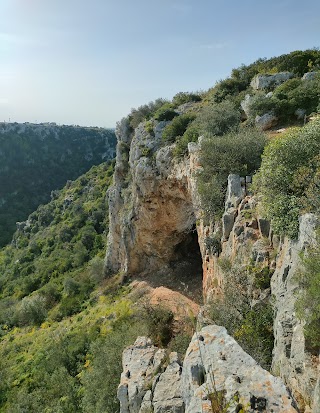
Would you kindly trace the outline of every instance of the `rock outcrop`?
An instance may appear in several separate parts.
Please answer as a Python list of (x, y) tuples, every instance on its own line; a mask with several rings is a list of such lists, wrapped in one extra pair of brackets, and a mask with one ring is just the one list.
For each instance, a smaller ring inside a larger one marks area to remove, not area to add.
[(118, 396), (120, 403), (120, 413), (149, 413), (152, 411), (156, 413), (163, 413), (167, 412), (180, 413), (184, 413), (184, 403), (181, 396), (181, 385), (180, 387), (182, 369), (177, 357), (177, 353), (171, 353), (167, 366), (165, 368), (166, 360), (166, 353), (164, 349), (159, 349), (152, 344), (150, 340), (144, 337), (139, 337), (134, 344), (123, 352), (123, 372), (121, 376), (121, 381), (118, 390)]
[(123, 371), (118, 391), (118, 397), (120, 401), (120, 413), (148, 413), (152, 411), (156, 413), (199, 413), (212, 411), (212, 404), (220, 400), (219, 404), (222, 410), (224, 406), (228, 406), (228, 412), (233, 413), (239, 412), (242, 408), (249, 412), (292, 413), (297, 412), (292, 398), (282, 381), (261, 368), (227, 333), (225, 328), (213, 325), (204, 328), (194, 335), (189, 346), (182, 366), (178, 360), (176, 353), (171, 353), (167, 362), (164, 350), (153, 346), (150, 340), (144, 337), (139, 337), (133, 346), (126, 349), (123, 354)]
[(250, 84), (253, 89), (258, 90), (263, 90), (276, 87), (277, 86), (291, 78), (294, 77), (294, 74), (289, 72), (278, 72), (280, 73), (270, 74), (271, 75), (265, 74), (259, 74), (255, 76), (252, 80)]
[(300, 254), (315, 241), (315, 230), (317, 223), (315, 216), (311, 214), (307, 214), (302, 216), (300, 220), (299, 236), (298, 241), (284, 240), (279, 244), (276, 269), (271, 279), (271, 292), (274, 298), (274, 304), (276, 311), (274, 326), (275, 341), (273, 357), (273, 365), (272, 370), (281, 376), (290, 388), (303, 408), (306, 404), (313, 405), (312, 413), (320, 413), (320, 404), (313, 403), (313, 400), (319, 400), (320, 395), (319, 388), (315, 385), (320, 376), (320, 372), (317, 368), (317, 361), (306, 351), (305, 342), (303, 331), (303, 324), (296, 316), (295, 309), (296, 293), (299, 287), (297, 276), (300, 264)]
[(260, 116), (258, 114), (255, 119), (255, 123), (257, 127), (264, 131), (270, 129), (277, 124), (278, 120), (278, 118), (272, 113), (266, 113)]
[(183, 242), (194, 226), (196, 220), (189, 183), (189, 171), (185, 164), (174, 164), (172, 154), (172, 146), (160, 147), (161, 139), (161, 132), (166, 123), (162, 122), (156, 123), (152, 133), (146, 131), (145, 124), (141, 123), (132, 136), (123, 120), (116, 132), (118, 137), (117, 154), (117, 162), (114, 185), (108, 192), (110, 216), (110, 227), (106, 267), (113, 272), (122, 271), (128, 274), (147, 273), (163, 270), (175, 259), (176, 247)]
[(228, 335), (224, 327), (212, 325), (204, 328), (194, 335), (187, 351), (183, 366), (182, 379), (183, 397), (187, 413), (199, 413), (212, 411), (211, 404), (222, 395), (221, 412), (224, 406), (228, 406), (228, 412), (239, 412), (242, 408), (252, 412), (264, 411), (269, 412), (288, 412), (292, 413), (297, 411), (292, 398), (282, 381), (261, 368), (236, 342), (233, 338)]

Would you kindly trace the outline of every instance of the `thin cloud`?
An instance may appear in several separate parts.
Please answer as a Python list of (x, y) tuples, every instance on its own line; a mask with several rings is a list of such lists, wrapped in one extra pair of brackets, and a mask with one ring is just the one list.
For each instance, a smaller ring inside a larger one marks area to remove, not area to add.
[(200, 47), (201, 49), (210, 50), (217, 50), (224, 49), (228, 46), (227, 43), (211, 43), (209, 44), (201, 44)]

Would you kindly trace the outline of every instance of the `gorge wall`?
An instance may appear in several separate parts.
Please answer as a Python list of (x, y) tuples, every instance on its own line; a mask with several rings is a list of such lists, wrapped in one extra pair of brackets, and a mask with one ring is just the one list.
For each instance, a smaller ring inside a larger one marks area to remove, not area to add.
[[(189, 156), (178, 162), (172, 155), (173, 145), (162, 146), (161, 133), (167, 122), (153, 122), (152, 131), (143, 122), (132, 132), (127, 119), (122, 119), (116, 131), (118, 140), (114, 184), (108, 191), (110, 227), (106, 260), (106, 271), (110, 273), (120, 272), (127, 276), (143, 276), (147, 278), (156, 275), (159, 279), (172, 271), (176, 264), (184, 261), (186, 268), (190, 263), (188, 251), (192, 257), (192, 248), (201, 252), (202, 272), (189, 283), (199, 283), (201, 276), (204, 303), (208, 304), (215, 297), (222, 294), (223, 283), (234, 281), (226, 276), (226, 270), (219, 264), (222, 260), (229, 265), (253, 268), (255, 274), (267, 274), (263, 283), (257, 283), (255, 277), (248, 272), (245, 282), (252, 298), (251, 307), (272, 303), (274, 310), (274, 346), (271, 372), (276, 376), (280, 377), (290, 390), (301, 411), (320, 413), (319, 359), (306, 350), (303, 332), (303, 324), (296, 316), (294, 307), (298, 285), (295, 275), (299, 267), (300, 255), (313, 242), (316, 219), (311, 213), (301, 217), (298, 241), (281, 238), (274, 234), (269, 223), (259, 213), (259, 200), (250, 192), (250, 178), (242, 179), (235, 174), (229, 177), (225, 209), (221, 222), (205, 224), (196, 186), (196, 172), (200, 167), (198, 157), (199, 143), (189, 143)], [(127, 380), (123, 378), (119, 390), (123, 405), (122, 412), (143, 412), (142, 403), (150, 406), (155, 393), (142, 392), (139, 406), (131, 407), (130, 394), (126, 400), (122, 393), (129, 390)], [(190, 378), (190, 393), (170, 411), (183, 412), (187, 402), (204, 383), (195, 384)], [(296, 411), (291, 402), (285, 408), (261, 408), (251, 407), (251, 411)], [(173, 361), (167, 368), (180, 377), (182, 370)], [(225, 384), (234, 377), (235, 371), (224, 371)], [(191, 412), (201, 411), (199, 406), (185, 409)], [(225, 348), (222, 340), (219, 349), (223, 354)], [(157, 411), (168, 411), (158, 409), (155, 404), (151, 407)], [(205, 365), (205, 375), (211, 369)], [(219, 248), (215, 246), (218, 238)]]

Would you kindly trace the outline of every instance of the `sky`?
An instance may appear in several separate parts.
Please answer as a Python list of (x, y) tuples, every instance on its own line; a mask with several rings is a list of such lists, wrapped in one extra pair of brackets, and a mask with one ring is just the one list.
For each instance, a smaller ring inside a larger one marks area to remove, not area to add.
[(305, 4), (297, 0), (182, 0), (0, 0), (0, 121), (23, 122), (55, 122), (59, 124), (76, 124), (86, 126), (112, 127), (133, 108), (161, 97), (171, 99), (177, 92), (206, 90), (230, 74), (232, 69), (252, 62), (259, 58), (275, 56), (295, 50), (320, 47), (320, 0), (310, 0)]

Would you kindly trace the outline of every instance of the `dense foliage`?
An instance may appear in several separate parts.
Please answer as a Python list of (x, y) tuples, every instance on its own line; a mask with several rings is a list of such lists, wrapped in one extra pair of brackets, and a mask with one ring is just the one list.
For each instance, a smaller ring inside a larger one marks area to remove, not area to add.
[(255, 94), (251, 104), (250, 105), (250, 116), (262, 115), (268, 112), (272, 112), (280, 119), (285, 121), (290, 119), (294, 119), (299, 110), (308, 115), (318, 110), (320, 101), (320, 74), (313, 79), (307, 80), (296, 79), (298, 78), (290, 79), (275, 89), (271, 97), (269, 97), (262, 93)]
[(108, 211), (105, 197), (107, 188), (111, 181), (113, 172), (112, 165), (102, 164), (91, 168), (89, 172), (68, 185), (63, 190), (54, 192), (52, 201), (48, 204), (40, 206), (28, 219), (15, 234), (11, 245), (4, 248), (0, 253), (0, 306), (3, 310), (0, 316), (0, 323), (7, 326), (33, 324), (38, 325), (42, 323), (48, 315), (56, 320), (80, 310), (83, 302), (87, 299), (94, 286), (102, 275), (102, 260), (105, 250), (108, 225)]
[(240, 93), (249, 89), (250, 83), (253, 77), (258, 74), (271, 74), (286, 71), (292, 72), (295, 76), (300, 77), (307, 72), (320, 69), (320, 51), (316, 49), (311, 49), (303, 51), (296, 51), (276, 57), (268, 59), (259, 59), (251, 64), (249, 65), (243, 65), (238, 68), (232, 70), (231, 77), (221, 81), (212, 89), (211, 94), (215, 102), (221, 102), (226, 99), (233, 99)]
[(299, 224), (298, 221), (299, 214), (304, 211), (315, 212), (319, 212), (319, 188), (317, 184), (319, 180), (320, 129), (320, 120), (318, 119), (301, 128), (295, 128), (291, 130), (284, 135), (273, 139), (267, 146), (263, 154), (261, 168), (255, 179), (257, 188), (262, 196), (262, 202), (266, 216), (271, 220), (275, 231), (280, 234), (285, 234), (293, 238), (297, 237)]
[(48, 203), (51, 191), (62, 187), (69, 180), (75, 179), (93, 166), (114, 157), (116, 141), (114, 131), (98, 128), (86, 128), (71, 126), (39, 125), (24, 124), (1, 124), (0, 125), (0, 179), (1, 183), (0, 190), (0, 248), (9, 242), (16, 228), (16, 221), (22, 221), (41, 204)]
[(236, 132), (231, 132), (221, 136), (214, 136), (204, 139), (201, 144), (200, 160), (202, 167), (198, 174), (197, 184), (202, 206), (207, 218), (216, 216), (220, 214), (223, 208), (226, 190), (227, 178), (230, 173), (240, 174), (244, 176), (252, 174), (259, 168), (261, 160), (261, 155), (266, 142), (265, 135), (256, 129), (244, 128)]

